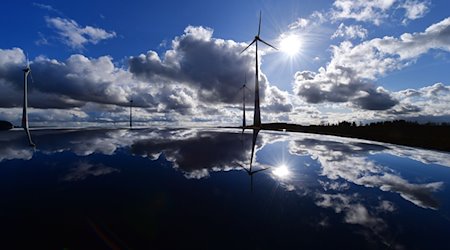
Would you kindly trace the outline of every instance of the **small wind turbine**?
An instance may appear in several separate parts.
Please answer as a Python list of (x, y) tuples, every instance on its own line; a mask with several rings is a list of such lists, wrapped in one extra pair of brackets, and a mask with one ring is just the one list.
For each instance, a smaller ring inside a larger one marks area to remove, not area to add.
[(27, 95), (27, 85), (28, 75), (30, 75), (31, 81), (33, 84), (33, 79), (32, 77), (31, 70), (28, 58), (28, 55), (27, 58), (27, 64), (25, 68), (23, 69), (24, 75), (24, 86), (23, 105), (22, 124), (22, 126), (24, 129), (27, 135), (30, 146), (35, 146), (35, 145), (32, 141), (31, 136), (29, 130), (28, 119), (27, 108), (28, 104)]
[(246, 85), (247, 81), (246, 80), (246, 74), (245, 77), (245, 82), (241, 88), (239, 88), (243, 90), (243, 108), (242, 106), (243, 112), (243, 122), (242, 129), (245, 129), (246, 125), (246, 117), (245, 113), (246, 107), (245, 108), (246, 100), (246, 94), (245, 90), (248, 89), (249, 89)]
[(251, 43), (243, 50), (239, 53), (242, 53), (248, 49), (251, 45), (255, 44), (256, 51), (255, 70), (255, 94), (254, 115), (254, 122), (253, 126), (257, 128), (261, 127), (260, 109), (259, 88), (259, 80), (258, 59), (258, 41), (259, 41), (276, 50), (278, 50), (277, 48), (271, 45), (260, 38), (261, 24), (261, 10), (260, 12), (258, 30), (258, 32)]
[(130, 128), (132, 128), (132, 108), (133, 100), (132, 99), (128, 102), (130, 102), (130, 115), (129, 120), (130, 124)]

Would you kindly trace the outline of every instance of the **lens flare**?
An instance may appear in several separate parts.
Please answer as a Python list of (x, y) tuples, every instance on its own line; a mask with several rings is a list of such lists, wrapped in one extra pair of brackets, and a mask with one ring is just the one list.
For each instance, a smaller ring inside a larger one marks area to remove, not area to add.
[(278, 167), (273, 170), (272, 173), (276, 176), (280, 178), (287, 178), (290, 174), (290, 172), (287, 166), (286, 165), (282, 165)]
[(280, 50), (287, 54), (288, 56), (293, 57), (297, 55), (300, 51), (302, 43), (300, 38), (296, 35), (292, 34), (284, 36), (281, 37), (280, 46)]

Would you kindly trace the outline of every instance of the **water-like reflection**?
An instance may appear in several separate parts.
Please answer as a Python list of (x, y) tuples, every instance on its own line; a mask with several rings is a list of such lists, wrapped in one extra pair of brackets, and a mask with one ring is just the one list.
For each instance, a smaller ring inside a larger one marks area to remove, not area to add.
[[(270, 205), (275, 200), (279, 201), (283, 211), (288, 211), (291, 216), (297, 216), (296, 209), (309, 215), (305, 221), (297, 219), (287, 222), (291, 226), (304, 228), (312, 226), (321, 232), (331, 232), (346, 225), (369, 242), (378, 248), (399, 248), (411, 245), (404, 238), (395, 236), (402, 233), (402, 226), (413, 223), (400, 218), (402, 213), (418, 224), (427, 222), (430, 227), (450, 229), (448, 189), (450, 178), (450, 155), (442, 152), (423, 150), (353, 139), (317, 135), (270, 132), (255, 130), (244, 131), (207, 129), (94, 129), (78, 130), (33, 130), (33, 138), (38, 146), (34, 149), (29, 147), (23, 139), (23, 135), (16, 130), (0, 134), (0, 171), (15, 171), (1, 166), (22, 166), (28, 164), (44, 164), (50, 169), (58, 169), (57, 183), (92, 183), (96, 179), (104, 181), (114, 180), (127, 185), (140, 177), (149, 179), (148, 183), (158, 183), (157, 190), (165, 188), (164, 183), (181, 182), (170, 174), (158, 181), (158, 167), (148, 167), (153, 170), (152, 175), (143, 174), (145, 166), (169, 166), (177, 176), (191, 181), (212, 179), (219, 184), (224, 177), (230, 187), (239, 187), (244, 191), (248, 191), (248, 183), (254, 199), (270, 199)], [(248, 199), (245, 192), (235, 191), (232, 196), (240, 201)], [(214, 186), (214, 195), (222, 194), (223, 190)], [(311, 207), (305, 211), (300, 204), (307, 204)], [(290, 197), (286, 204), (280, 197)], [(253, 179), (256, 173), (258, 177), (256, 186)], [(140, 172), (130, 175), (138, 167)], [(18, 167), (17, 171), (26, 171), (22, 167)], [(198, 201), (203, 199), (197, 197), (190, 197)], [(435, 227), (436, 219), (442, 221)], [(127, 182), (120, 182), (121, 178), (126, 178)], [(186, 187), (194, 188), (182, 181)], [(417, 231), (407, 229), (410, 234)], [(176, 192), (170, 189), (163, 192)], [(172, 199), (185, 199), (177, 196)], [(242, 174), (246, 181), (242, 183)], [(184, 196), (192, 194), (182, 192)], [(216, 196), (208, 197), (214, 200)]]

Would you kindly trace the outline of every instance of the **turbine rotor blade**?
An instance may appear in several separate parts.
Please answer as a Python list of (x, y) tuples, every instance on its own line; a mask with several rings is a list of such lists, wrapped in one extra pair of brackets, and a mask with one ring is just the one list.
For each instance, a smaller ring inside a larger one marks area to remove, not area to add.
[(278, 50), (277, 48), (270, 44), (259, 38), (257, 39), (268, 46), (272, 47), (273, 49)]
[(31, 70), (29, 71), (30, 75), (31, 83), (34, 84), (34, 82)]
[(27, 67), (28, 69), (30, 64), (29, 63), (28, 53), (26, 53), (26, 54)]
[(257, 41), (256, 40), (255, 38), (247, 47), (240, 52), (241, 55), (245, 50), (246, 50)]
[(260, 34), (261, 26), (261, 10), (260, 12), (259, 19), (259, 23), (257, 36), (261, 35)]

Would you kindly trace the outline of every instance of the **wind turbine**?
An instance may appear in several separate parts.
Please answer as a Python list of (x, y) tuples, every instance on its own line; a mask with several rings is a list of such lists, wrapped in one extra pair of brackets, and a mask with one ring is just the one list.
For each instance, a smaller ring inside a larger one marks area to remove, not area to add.
[(255, 94), (254, 115), (254, 122), (253, 126), (257, 128), (261, 127), (260, 109), (259, 88), (259, 80), (258, 59), (258, 41), (259, 41), (276, 50), (278, 50), (277, 48), (271, 45), (260, 38), (261, 24), (261, 10), (260, 12), (259, 19), (258, 32), (251, 43), (243, 50), (240, 52), (241, 54), (248, 49), (251, 45), (255, 44), (256, 51), (255, 68)]
[(246, 94), (245, 90), (247, 89), (251, 90), (246, 86), (247, 81), (246, 81), (247, 79), (245, 74), (245, 82), (241, 88), (239, 88), (243, 90), (243, 108), (242, 106), (243, 112), (243, 122), (242, 129), (245, 129), (246, 125), (246, 117), (245, 113), (246, 107), (245, 109), (246, 98)]
[(31, 70), (28, 58), (28, 55), (27, 58), (27, 64), (25, 68), (23, 69), (24, 75), (24, 86), (23, 105), (22, 124), (22, 126), (24, 129), (27, 135), (30, 146), (35, 146), (35, 145), (32, 141), (31, 136), (29, 131), (28, 118), (27, 108), (28, 104), (27, 95), (27, 85), (28, 75), (30, 75), (31, 81), (33, 84), (33, 79), (32, 77)]

